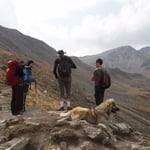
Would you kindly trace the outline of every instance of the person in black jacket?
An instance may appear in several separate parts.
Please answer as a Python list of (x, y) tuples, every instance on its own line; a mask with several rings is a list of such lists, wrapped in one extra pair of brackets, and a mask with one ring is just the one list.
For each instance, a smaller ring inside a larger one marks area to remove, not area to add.
[(64, 56), (65, 52), (62, 50), (60, 50), (56, 53), (58, 53), (59, 58), (56, 59), (54, 65), (53, 73), (54, 73), (56, 79), (58, 79), (59, 86), (60, 90), (60, 109), (58, 110), (64, 110), (65, 93), (64, 93), (66, 89), (66, 93), (67, 97), (66, 96), (67, 104), (67, 110), (70, 110), (71, 108), (70, 103), (71, 103), (70, 99), (71, 101), (71, 69), (74, 68), (74, 69), (77, 68), (73, 61), (72, 62), (71, 58), (65, 55)]
[(103, 60), (100, 58), (96, 60), (96, 67), (93, 73), (93, 75), (91, 79), (92, 82), (93, 80), (95, 84), (94, 88), (95, 94), (95, 98), (96, 104), (97, 106), (103, 102), (105, 89), (100, 86), (100, 81), (102, 74), (102, 70), (103, 70), (102, 66), (103, 64)]

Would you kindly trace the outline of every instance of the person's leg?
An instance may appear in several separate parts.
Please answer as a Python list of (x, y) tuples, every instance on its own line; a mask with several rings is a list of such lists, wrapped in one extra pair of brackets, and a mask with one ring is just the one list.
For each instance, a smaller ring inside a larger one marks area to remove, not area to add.
[(58, 110), (64, 110), (64, 89), (65, 85), (64, 87), (64, 81), (62, 77), (59, 77), (58, 81), (59, 85), (60, 93), (60, 109)]
[(100, 104), (101, 102), (101, 97), (100, 99), (101, 96), (100, 91), (100, 87), (97, 85), (96, 84), (94, 88), (95, 94), (95, 98), (96, 106)]
[(23, 86), (23, 106), (22, 111), (24, 112), (26, 110), (25, 105), (27, 95), (29, 87), (29, 86), (30, 85), (25, 83)]
[(65, 86), (67, 97), (67, 109), (70, 110), (71, 108), (71, 77), (67, 77), (65, 82)]
[(22, 85), (18, 85), (18, 97), (17, 101), (18, 105), (18, 109), (19, 113), (23, 113), (22, 112), (24, 105), (23, 106), (24, 98), (23, 87), (23, 83)]
[(100, 100), (99, 98), (100, 102), (101, 103), (102, 103), (104, 98), (104, 94), (105, 90), (101, 88), (100, 87), (100, 92), (99, 90), (100, 96)]
[(19, 90), (18, 85), (14, 85), (16, 86), (12, 86), (12, 96), (11, 107), (11, 111), (13, 115), (18, 115), (19, 113), (19, 104), (18, 101), (19, 103), (18, 96), (18, 92), (19, 94), (18, 90), (18, 88)]
[(12, 93), (11, 106), (11, 111), (13, 115), (17, 115), (16, 109), (15, 106), (16, 92), (16, 86), (12, 86)]

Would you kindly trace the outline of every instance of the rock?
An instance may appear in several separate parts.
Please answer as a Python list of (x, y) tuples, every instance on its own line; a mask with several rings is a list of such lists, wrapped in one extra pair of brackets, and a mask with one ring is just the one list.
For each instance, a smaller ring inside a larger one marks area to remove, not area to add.
[(88, 137), (95, 141), (101, 142), (103, 144), (111, 144), (112, 142), (112, 140), (110, 134), (106, 131), (108, 130), (103, 130), (103, 128), (99, 127), (94, 126), (96, 127), (94, 127), (89, 125), (85, 127), (84, 125), (83, 131), (84, 130)]
[(79, 120), (74, 120), (69, 122), (71, 127), (75, 129), (77, 129), (81, 128), (81, 125)]
[(90, 142), (86, 141), (84, 142), (83, 142), (81, 146), (80, 145), (81, 150), (92, 150), (93, 148), (93, 146)]
[(29, 144), (29, 140), (31, 139), (27, 138), (21, 137), (23, 138), (16, 138), (0, 146), (0, 150), (7, 150), (5, 149), (10, 150), (24, 150), (27, 145)]
[(6, 141), (6, 137), (4, 136), (0, 136), (0, 143), (2, 143)]
[(128, 124), (124, 123), (118, 123), (114, 124), (109, 124), (109, 126), (113, 131), (113, 133), (120, 135), (127, 135), (131, 134), (132, 130), (132, 129)]
[(25, 121), (26, 126), (27, 125), (36, 126), (40, 126), (40, 123), (33, 122), (27, 121)]
[(131, 144), (131, 150), (140, 150), (140, 146), (139, 145)]
[(0, 131), (4, 130), (6, 126), (6, 120), (1, 120), (0, 123)]
[(150, 150), (150, 146), (146, 147), (144, 147), (139, 150)]
[(73, 130), (69, 129), (63, 129), (59, 131), (56, 131), (50, 134), (50, 140), (55, 143), (59, 143), (63, 141), (71, 143), (75, 141), (78, 141), (78, 137), (74, 132)]
[(6, 126), (14, 125), (18, 124), (22, 122), (24, 122), (24, 120), (22, 116), (20, 116), (6, 120)]
[(67, 148), (67, 142), (62, 141), (61, 143), (60, 141), (60, 149), (62, 150), (66, 150)]

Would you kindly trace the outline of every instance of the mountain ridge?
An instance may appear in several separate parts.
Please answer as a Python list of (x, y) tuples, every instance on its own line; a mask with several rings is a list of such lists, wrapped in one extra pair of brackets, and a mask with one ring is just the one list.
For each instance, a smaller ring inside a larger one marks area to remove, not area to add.
[(95, 64), (95, 60), (98, 58), (102, 58), (104, 60), (104, 64), (106, 68), (118, 68), (122, 70), (123, 71), (133, 73), (140, 73), (147, 76), (148, 77), (150, 77), (149, 75), (150, 75), (150, 55), (149, 50), (150, 52), (150, 47), (147, 47), (137, 51), (137, 50), (130, 46), (122, 46), (117, 48), (111, 49), (102, 53), (100, 53), (96, 55), (87, 56), (83, 57), (79, 57), (82, 61), (88, 64), (93, 66)]
[(11, 51), (15, 51), (17, 53), (22, 54), (29, 57), (33, 57), (33, 58), (41, 60), (41, 56), (42, 57), (46, 58), (45, 59), (41, 61), (46, 61), (52, 63), (54, 60), (56, 56), (56, 50), (48, 45), (44, 42), (40, 40), (34, 38), (23, 34), (17, 30), (13, 29), (11, 29), (0, 26), (0, 47), (7, 50)]

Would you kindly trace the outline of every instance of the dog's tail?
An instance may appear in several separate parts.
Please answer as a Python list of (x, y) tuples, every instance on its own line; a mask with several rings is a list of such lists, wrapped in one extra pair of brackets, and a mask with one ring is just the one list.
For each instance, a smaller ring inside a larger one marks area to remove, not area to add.
[(66, 117), (64, 116), (69, 116), (71, 112), (69, 111), (65, 113), (60, 113), (60, 116)]

